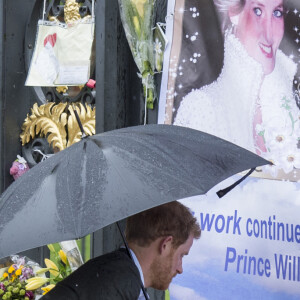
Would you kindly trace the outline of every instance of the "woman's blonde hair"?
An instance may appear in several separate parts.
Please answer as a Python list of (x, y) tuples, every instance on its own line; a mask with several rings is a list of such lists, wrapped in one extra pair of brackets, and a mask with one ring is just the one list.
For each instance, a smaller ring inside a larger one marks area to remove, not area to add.
[(232, 12), (233, 10), (234, 14), (239, 14), (243, 9), (245, 5), (246, 1), (247, 0), (214, 0), (216, 6), (219, 10), (220, 12), (229, 14), (228, 13), (230, 9)]
[[(243, 10), (247, 0), (214, 0), (215, 5), (217, 9), (221, 15), (222, 21), (221, 20), (222, 30), (225, 32), (232, 24), (230, 20), (230, 13), (231, 15), (232, 16), (237, 15), (243, 11), (241, 10)], [(293, 2), (288, 0), (283, 0), (284, 7), (284, 11), (286, 14), (289, 2)]]
[(232, 24), (230, 20), (229, 14), (229, 10), (232, 15), (236, 15), (240, 13), (243, 9), (245, 5), (246, 1), (247, 0), (214, 0), (215, 5), (219, 12), (221, 16), (221, 26), (224, 33)]

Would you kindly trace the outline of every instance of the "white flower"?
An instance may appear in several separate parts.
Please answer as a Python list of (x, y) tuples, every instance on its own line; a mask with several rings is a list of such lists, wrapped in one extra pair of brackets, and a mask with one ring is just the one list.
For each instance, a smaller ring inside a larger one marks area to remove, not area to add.
[(157, 54), (161, 54), (162, 52), (161, 48), (162, 46), (162, 45), (158, 38), (156, 38), (155, 41), (154, 46), (154, 50)]
[(299, 149), (295, 147), (293, 149), (289, 149), (291, 150), (285, 152), (285, 154), (281, 155), (279, 159), (280, 165), (286, 174), (287, 173), (291, 172), (294, 168), (296, 168), (300, 169), (300, 149)]
[(27, 162), (24, 158), (19, 155), (17, 155), (17, 161), (24, 166), (25, 169)]
[(290, 129), (284, 128), (275, 128), (269, 127), (265, 130), (264, 135), (266, 146), (269, 150), (270, 151), (284, 151), (290, 149), (291, 147), (294, 148), (297, 144), (297, 139), (295, 135), (291, 134), (291, 133)]

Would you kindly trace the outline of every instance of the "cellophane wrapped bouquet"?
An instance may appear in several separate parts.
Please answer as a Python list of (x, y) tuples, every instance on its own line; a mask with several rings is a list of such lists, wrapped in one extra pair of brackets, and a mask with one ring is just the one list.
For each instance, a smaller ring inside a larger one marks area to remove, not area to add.
[(26, 257), (19, 257), (18, 254), (10, 257), (6, 263), (7, 266), (0, 269), (0, 299), (7, 300), (13, 300), (17, 299), (28, 300), (34, 299), (40, 292), (26, 287), (28, 279), (29, 280), (35, 276), (35, 272), (39, 269), (39, 265), (35, 262), (31, 261)]
[(46, 267), (42, 268), (36, 263), (30, 260), (26, 257), (20, 257), (17, 255), (11, 256), (4, 264), (0, 270), (0, 300), (37, 300), (51, 290), (60, 281), (67, 277), (83, 263), (76, 241), (68, 241), (66, 242), (62, 242), (60, 246), (48, 245), (50, 252), (50, 259), (46, 258), (44, 261)]
[(67, 241), (55, 246), (52, 244), (48, 245), (49, 251), (50, 249), (51, 259), (46, 258), (44, 261), (47, 268), (42, 268), (34, 274), (38, 275), (27, 280), (26, 289), (36, 290), (40, 289), (43, 291), (43, 295), (49, 292), (57, 283), (61, 281), (68, 276), (75, 270), (83, 263), (81, 255), (77, 245), (75, 241)]
[(155, 0), (119, 0), (120, 14), (125, 33), (135, 62), (139, 70), (142, 81), (145, 99), (146, 99), (147, 107), (153, 109), (153, 104), (156, 97), (156, 93), (154, 83), (154, 71), (155, 67), (153, 39), (154, 15)]

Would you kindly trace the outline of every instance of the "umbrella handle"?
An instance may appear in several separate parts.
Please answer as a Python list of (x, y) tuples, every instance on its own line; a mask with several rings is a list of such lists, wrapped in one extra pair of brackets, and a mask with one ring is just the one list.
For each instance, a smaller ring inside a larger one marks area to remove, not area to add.
[[(127, 251), (128, 256), (130, 257), (132, 261), (134, 261), (128, 246), (127, 242), (123, 233), (121, 229), (118, 220), (116, 223), (120, 233), (126, 249)], [(146, 300), (149, 300), (148, 294), (147, 294), (144, 286), (142, 282), (141, 283), (141, 288), (143, 293)]]
[(254, 172), (255, 168), (251, 168), (249, 172), (233, 184), (226, 188), (218, 191), (216, 194), (217, 194), (219, 198), (222, 198), (224, 196), (240, 183), (244, 180), (250, 175)]

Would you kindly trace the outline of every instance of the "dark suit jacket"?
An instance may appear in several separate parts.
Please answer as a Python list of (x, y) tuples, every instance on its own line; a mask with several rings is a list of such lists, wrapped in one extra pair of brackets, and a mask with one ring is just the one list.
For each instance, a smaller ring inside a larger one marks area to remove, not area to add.
[(42, 298), (42, 300), (98, 300), (137, 300), (140, 293), (141, 287), (141, 280), (139, 271), (134, 262), (128, 256), (125, 249), (122, 249), (100, 256), (90, 260), (75, 271), (62, 281), (58, 283), (55, 287)]

